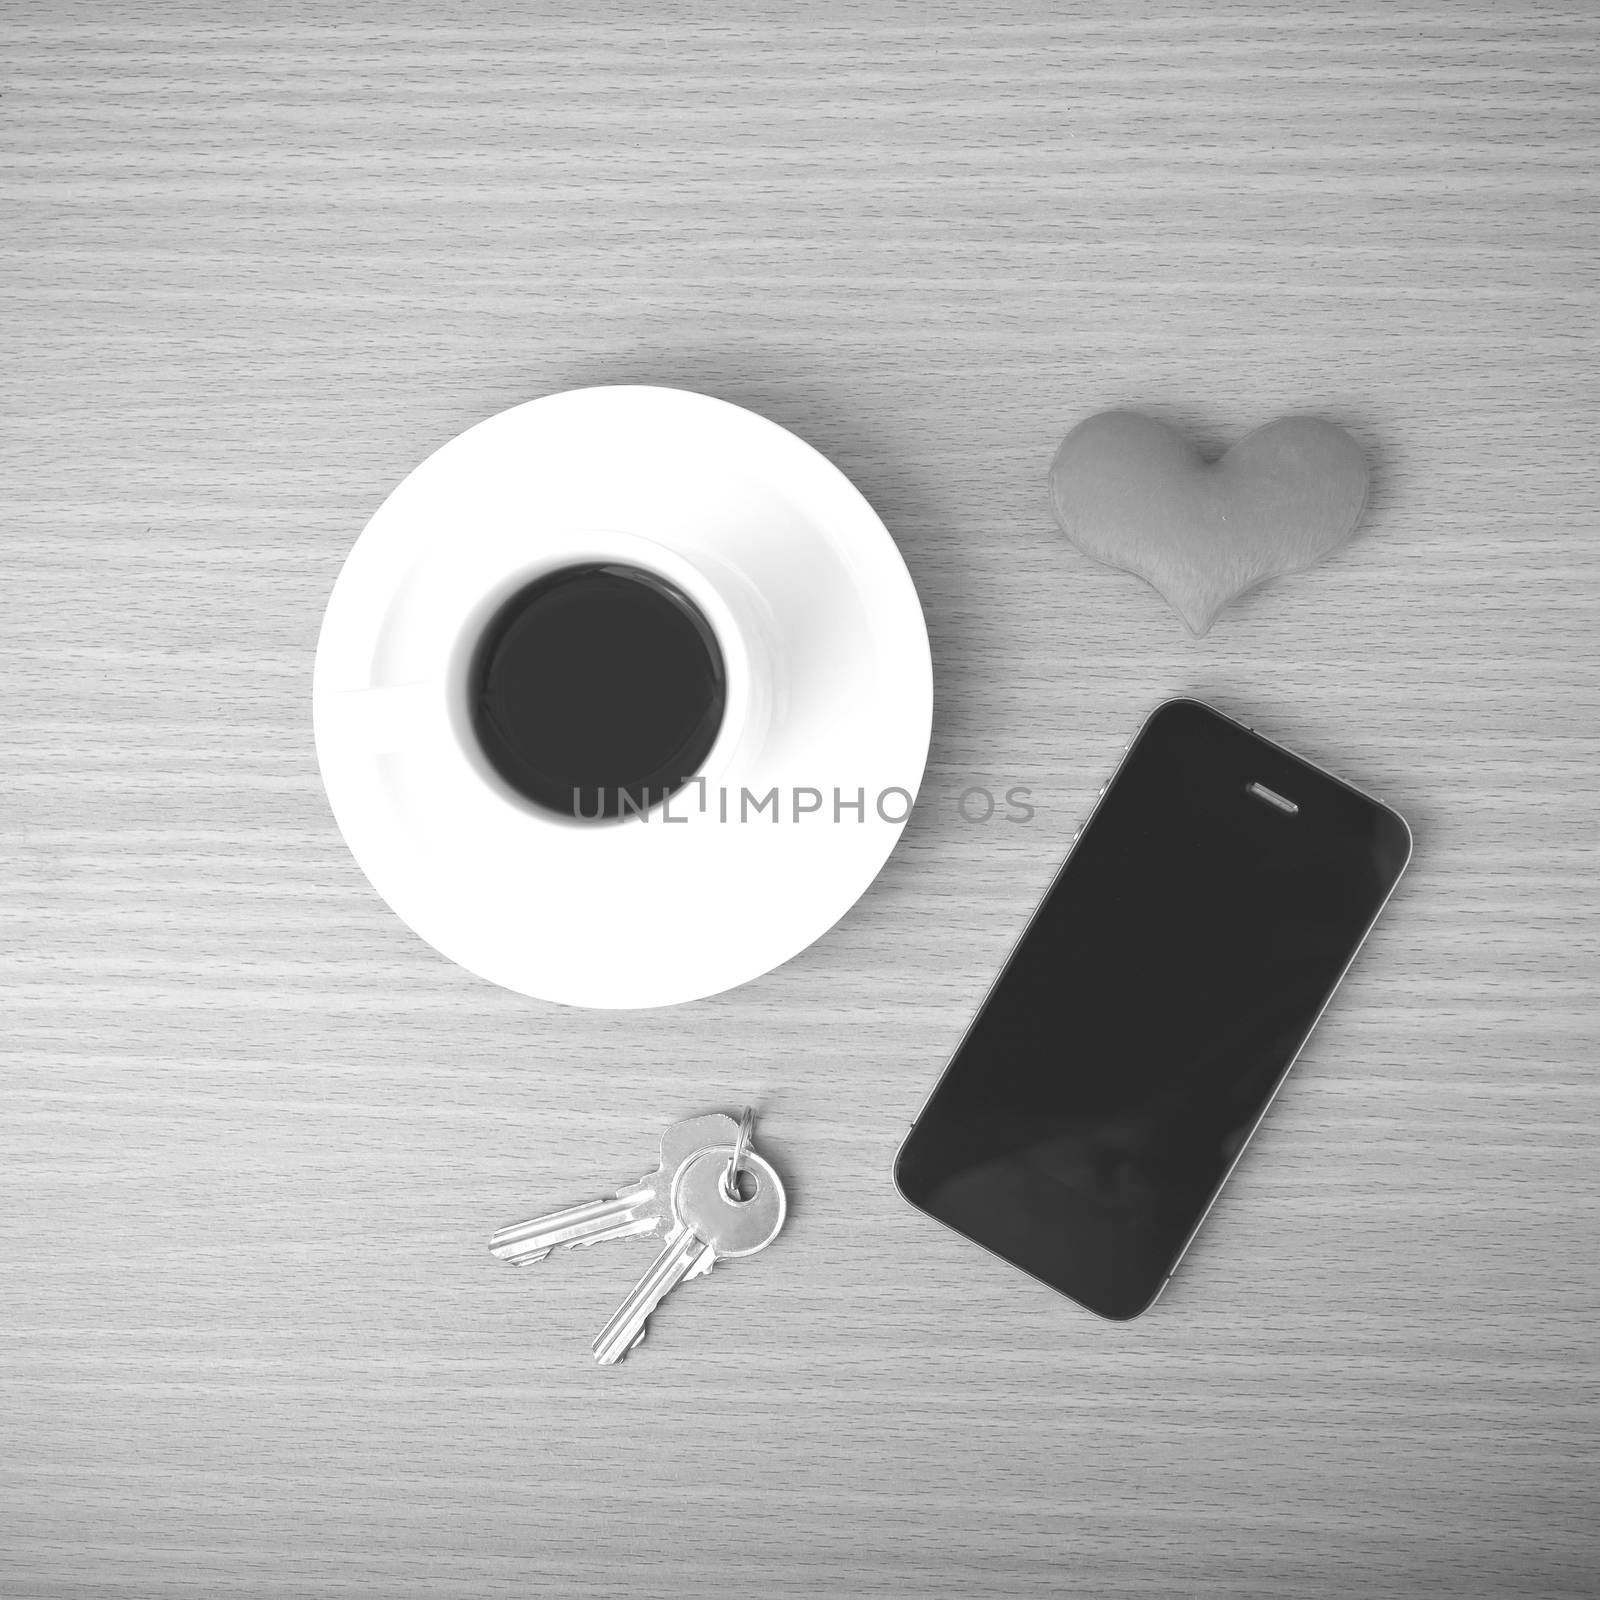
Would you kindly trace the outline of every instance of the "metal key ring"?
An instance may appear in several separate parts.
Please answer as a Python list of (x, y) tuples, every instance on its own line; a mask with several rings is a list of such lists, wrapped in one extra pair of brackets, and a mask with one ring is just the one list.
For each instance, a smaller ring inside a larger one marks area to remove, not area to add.
[(723, 1177), (721, 1186), (726, 1198), (737, 1203), (741, 1200), (737, 1187), (737, 1178), (750, 1142), (753, 1129), (753, 1107), (746, 1106), (742, 1114), (736, 1144), (727, 1169)]

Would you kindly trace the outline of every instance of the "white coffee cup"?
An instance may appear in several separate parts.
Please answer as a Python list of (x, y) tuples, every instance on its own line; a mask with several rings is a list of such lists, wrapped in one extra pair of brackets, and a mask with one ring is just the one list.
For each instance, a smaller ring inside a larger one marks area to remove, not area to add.
[(722, 657), (725, 694), (721, 723), (710, 751), (696, 773), (683, 775), (718, 788), (757, 771), (770, 728), (780, 654), (768, 613), (740, 573), (705, 552), (687, 556), (637, 533), (584, 527), (530, 555), (526, 540), (510, 535), (457, 550), (440, 571), (426, 570), (416, 576), (429, 595), (425, 642), (413, 641), (408, 651), (406, 680), (322, 694), (318, 703), (318, 740), (371, 756), (424, 751), (438, 765), (434, 777), (465, 828), (512, 823), (519, 827), (589, 829), (596, 823), (547, 808), (517, 792), (494, 768), (474, 733), (469, 684), (472, 662), (485, 630), (507, 600), (540, 578), (571, 567), (613, 563), (664, 578), (698, 609), (715, 638)]

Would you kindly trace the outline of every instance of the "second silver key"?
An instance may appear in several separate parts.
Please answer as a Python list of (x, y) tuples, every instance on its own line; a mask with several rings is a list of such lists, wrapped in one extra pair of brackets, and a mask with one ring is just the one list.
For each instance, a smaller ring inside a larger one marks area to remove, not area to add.
[(676, 1122), (663, 1132), (659, 1167), (636, 1183), (619, 1190), (614, 1197), (558, 1211), (500, 1229), (491, 1238), (489, 1248), (493, 1255), (516, 1266), (544, 1259), (557, 1247), (591, 1244), (605, 1240), (665, 1232), (669, 1228), (671, 1189), (685, 1164), (705, 1148), (730, 1146), (738, 1134), (738, 1124), (728, 1115), (714, 1114)]
[(690, 1278), (708, 1273), (718, 1260), (751, 1255), (765, 1248), (779, 1234), (786, 1216), (786, 1196), (781, 1180), (768, 1162), (746, 1146), (739, 1169), (755, 1181), (755, 1194), (747, 1200), (731, 1196), (725, 1186), (733, 1149), (708, 1150), (696, 1156), (682, 1169), (672, 1191), (672, 1207), (677, 1219), (664, 1249), (594, 1342), (595, 1361), (603, 1365), (616, 1363), (644, 1338), (647, 1320), (671, 1290)]

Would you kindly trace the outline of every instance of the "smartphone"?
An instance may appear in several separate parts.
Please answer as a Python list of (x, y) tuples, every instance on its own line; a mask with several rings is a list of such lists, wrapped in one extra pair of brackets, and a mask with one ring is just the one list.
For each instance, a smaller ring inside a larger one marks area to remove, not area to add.
[(1411, 833), (1398, 813), (1200, 702), (1180, 698), (1157, 707), (1133, 742), (896, 1156), (895, 1183), (910, 1204), (1101, 1316), (1124, 1321), (1145, 1312), (1162, 1291), (1410, 859)]

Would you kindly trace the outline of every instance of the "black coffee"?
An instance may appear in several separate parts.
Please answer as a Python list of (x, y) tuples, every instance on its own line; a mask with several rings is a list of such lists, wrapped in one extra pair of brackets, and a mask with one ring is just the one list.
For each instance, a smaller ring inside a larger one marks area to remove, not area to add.
[(519, 794), (553, 811), (590, 820), (655, 806), (693, 777), (709, 754), (721, 725), (726, 699), (723, 658), (709, 623), (686, 595), (659, 576), (627, 565), (593, 564), (561, 569), (526, 586), (503, 605), (486, 628), (470, 667), (469, 692), (474, 735), (495, 771)]

